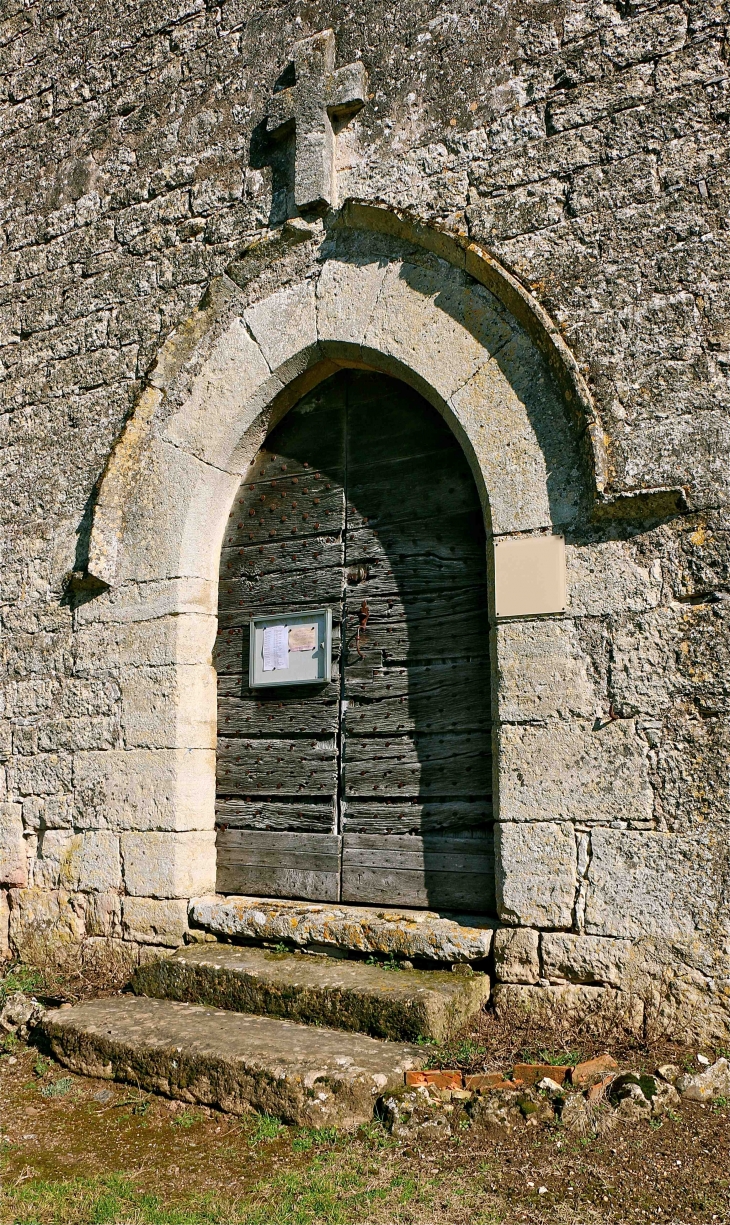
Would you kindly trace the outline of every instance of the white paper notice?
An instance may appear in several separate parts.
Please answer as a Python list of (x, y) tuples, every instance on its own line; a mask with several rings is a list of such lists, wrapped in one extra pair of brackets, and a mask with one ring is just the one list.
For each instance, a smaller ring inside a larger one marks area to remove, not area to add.
[(287, 625), (274, 625), (264, 627), (263, 644), (263, 671), (269, 671), (289, 668), (288, 629)]

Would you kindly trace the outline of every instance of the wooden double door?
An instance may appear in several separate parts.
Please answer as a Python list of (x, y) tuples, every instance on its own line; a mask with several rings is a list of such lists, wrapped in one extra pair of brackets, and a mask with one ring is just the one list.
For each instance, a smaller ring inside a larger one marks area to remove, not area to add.
[[(218, 675), (218, 889), (222, 893), (429, 908), (457, 914), (494, 912), (489, 659), (485, 535), (478, 495), (462, 450), (438, 413), (408, 386), (378, 373), (342, 370), (307, 395), (272, 431), (240, 487), (227, 527), (221, 556), (216, 664)], [(324, 686), (251, 690), (248, 686), (249, 620), (252, 616), (322, 608), (333, 610), (332, 681)]]

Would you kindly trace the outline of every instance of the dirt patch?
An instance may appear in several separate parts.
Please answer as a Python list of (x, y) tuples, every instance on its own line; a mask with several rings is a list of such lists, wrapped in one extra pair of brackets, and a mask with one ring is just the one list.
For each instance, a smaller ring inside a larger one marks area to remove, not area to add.
[(72, 1076), (30, 1047), (19, 1046), (0, 1060), (0, 1106), (3, 1134), (0, 1221), (20, 1225), (82, 1225), (98, 1221), (131, 1225), (191, 1225), (210, 1222), (244, 1225), (465, 1225), (528, 1221), (548, 1225), (627, 1225), (645, 1221), (724, 1222), (730, 1217), (730, 1110), (724, 1106), (683, 1105), (680, 1113), (653, 1126), (645, 1122), (625, 1125), (602, 1139), (578, 1139), (559, 1127), (472, 1128), (441, 1142), (396, 1143), (377, 1122), (352, 1135), (283, 1127), (275, 1120), (257, 1115), (238, 1120), (207, 1109), (193, 1109), (122, 1085)]

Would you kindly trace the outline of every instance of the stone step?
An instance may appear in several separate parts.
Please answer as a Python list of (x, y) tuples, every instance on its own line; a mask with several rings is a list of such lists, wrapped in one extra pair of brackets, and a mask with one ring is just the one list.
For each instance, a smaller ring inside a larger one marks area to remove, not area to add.
[(327, 948), (386, 957), (391, 956), (429, 964), (481, 962), (488, 957), (497, 920), (484, 916), (463, 915), (446, 917), (436, 912), (403, 908), (370, 907), (229, 895), (211, 895), (191, 900), (189, 911), (191, 922), (219, 937), (274, 943), (283, 942), (301, 948)]
[(427, 1055), (422, 1049), (335, 1030), (312, 1028), (293, 1022), (131, 995), (90, 1001), (47, 1013), (42, 1025), (55, 1059), (78, 1074), (123, 1081), (185, 1102), (215, 1107), (239, 1115), (252, 1109), (278, 1117), (288, 1123), (312, 1127), (334, 1126), (349, 1130), (372, 1118), (377, 1098), (403, 1083), (406, 1070), (423, 1066)]
[(387, 969), (353, 960), (300, 953), (279, 953), (221, 943), (189, 947), (136, 970), (131, 985), (136, 994), (194, 1003), (359, 1032), (396, 1041), (413, 1041), (420, 1037), (442, 1040), (475, 1014), (489, 997), (490, 980), (486, 974), (431, 970)]

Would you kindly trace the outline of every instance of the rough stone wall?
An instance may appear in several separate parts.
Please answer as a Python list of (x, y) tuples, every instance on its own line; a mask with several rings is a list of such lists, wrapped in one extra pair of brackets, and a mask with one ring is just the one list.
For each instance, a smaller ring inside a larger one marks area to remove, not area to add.
[[(89, 956), (179, 939), (186, 926), (184, 897), (149, 902), (124, 896), (134, 863), (116, 832), (105, 830), (85, 781), (89, 753), (125, 746), (127, 733), (117, 665), (87, 647), (68, 577), (83, 568), (93, 487), (159, 346), (251, 237), (291, 212), (291, 165), (286, 145), (272, 154), (260, 137), (268, 100), (296, 39), (332, 24), (341, 64), (361, 56), (370, 74), (370, 102), (339, 136), (339, 195), (379, 198), (468, 232), (514, 270), (559, 323), (592, 388), (606, 433), (614, 491), (685, 486), (689, 512), (670, 521), (580, 527), (570, 623), (557, 642), (531, 628), (536, 665), (531, 688), (509, 669), (511, 640), (528, 630), (501, 626), (499, 686), (505, 729), (525, 761), (540, 761), (543, 790), (531, 796), (514, 770), (501, 777), (503, 855), (524, 866), (522, 889), (501, 882), (504, 921), (540, 930), (512, 958), (507, 945), (497, 971), (506, 982), (611, 984), (626, 980), (627, 939), (649, 938), (653, 963), (681, 983), (687, 1005), (725, 1011), (730, 987), (727, 882), (730, 575), (728, 377), (730, 357), (726, 4), (566, 2), (333, 4), (175, 3), (22, 6), (7, 0), (0, 29), (0, 295), (0, 366), (3, 436), (2, 564), (3, 684), (0, 713), (0, 921), (17, 950), (48, 930), (71, 946), (83, 939)], [(595, 743), (598, 711), (608, 785), (580, 812), (575, 802)], [(553, 700), (555, 671), (571, 676), (569, 709)], [(602, 594), (581, 601), (581, 565)], [(530, 820), (547, 793), (557, 821)]]

